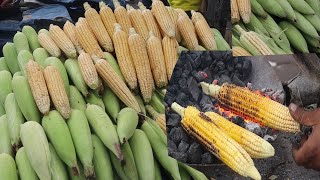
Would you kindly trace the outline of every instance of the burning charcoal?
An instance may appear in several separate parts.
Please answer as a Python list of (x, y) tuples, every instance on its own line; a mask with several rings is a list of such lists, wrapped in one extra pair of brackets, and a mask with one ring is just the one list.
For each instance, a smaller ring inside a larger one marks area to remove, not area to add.
[(176, 152), (178, 149), (176, 145), (172, 140), (168, 139), (167, 141), (168, 143), (168, 147), (169, 151), (174, 152)]
[(205, 107), (205, 106), (209, 104), (210, 105), (212, 106), (211, 102), (211, 98), (209, 96), (203, 95), (199, 104), (201, 108), (201, 109)]
[(198, 84), (196, 80), (192, 77), (191, 76), (188, 80), (187, 84), (189, 93), (191, 94), (192, 98), (196, 101), (198, 101), (198, 99), (201, 93), (201, 91), (198, 87)]
[(218, 85), (223, 85), (221, 84), (228, 82), (226, 83), (231, 83), (231, 79), (226, 75), (224, 75), (222, 74), (219, 79), (218, 83), (220, 84)]
[(201, 164), (212, 164), (214, 161), (214, 156), (209, 152), (205, 152), (207, 153), (202, 154), (201, 159)]
[(238, 78), (238, 76), (234, 75), (231, 77), (233, 83), (236, 85), (243, 87), (245, 87), (245, 83)]
[(189, 144), (186, 142), (182, 140), (179, 145), (178, 147), (178, 151), (181, 152), (187, 152), (188, 148), (189, 148)]
[(173, 126), (175, 127), (179, 125), (181, 120), (180, 116), (176, 114), (170, 114), (172, 115), (168, 116), (166, 123), (167, 126)]
[(225, 64), (221, 61), (219, 61), (216, 65), (219, 71), (226, 69), (225, 68)]
[(192, 71), (191, 73), (193, 77), (198, 81), (196, 82), (201, 82), (206, 78), (200, 74), (196, 71)]
[(238, 125), (242, 127), (245, 127), (245, 123), (243, 118), (239, 116), (232, 116), (231, 120), (233, 123)]
[(176, 159), (181, 162), (186, 163), (188, 158), (187, 156), (188, 155), (182, 152), (169, 152), (169, 155), (173, 157), (175, 159)]
[(188, 160), (189, 164), (190, 163), (198, 164), (201, 163), (201, 156), (203, 152), (202, 148), (201, 148), (200, 144), (199, 144), (195, 142), (191, 144), (187, 152)]

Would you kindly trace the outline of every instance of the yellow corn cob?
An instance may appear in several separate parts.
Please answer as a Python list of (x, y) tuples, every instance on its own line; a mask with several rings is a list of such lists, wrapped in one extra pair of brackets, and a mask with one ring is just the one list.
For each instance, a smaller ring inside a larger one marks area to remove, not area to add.
[(237, 4), (237, 0), (231, 0), (231, 20), (232, 24), (235, 23), (239, 22), (240, 20), (240, 16), (238, 6)]
[(264, 125), (272, 128), (278, 130), (286, 132), (293, 132), (291, 133), (299, 132), (299, 125), (291, 116), (287, 107), (279, 103), (261, 95), (256, 94), (245, 88), (239, 87), (231, 84), (225, 83), (221, 86), (211, 84), (203, 83), (202, 81), (201, 85), (204, 93), (211, 96), (215, 98), (219, 101), (220, 105), (230, 110), (236, 114), (244, 117), (249, 120), (260, 123)]
[(47, 86), (51, 99), (54, 105), (57, 110), (65, 119), (69, 119), (71, 114), (71, 110), (70, 105), (66, 91), (64, 87), (64, 85), (63, 81), (59, 72), (55, 67), (50, 65), (51, 66), (47, 66), (44, 70), (44, 76)]
[(137, 91), (138, 85), (136, 72), (132, 59), (128, 43), (128, 37), (127, 33), (123, 31), (118, 23), (114, 25), (115, 31), (115, 32), (113, 36), (115, 50), (120, 69), (130, 89), (134, 91)]
[(232, 48), (233, 56), (252, 56), (248, 51), (241, 47), (237, 46), (233, 46)]
[(199, 112), (196, 108), (190, 107), (184, 108), (177, 104), (178, 103), (173, 103), (171, 107), (173, 110), (182, 116), (181, 124), (188, 134), (196, 138), (199, 142), (203, 144), (206, 149), (208, 150), (232, 169), (236, 172), (243, 176), (248, 177), (255, 179), (262, 179), (252, 160), (248, 153), (236, 142), (230, 137), (221, 129), (214, 124), (210, 118), (203, 113)]
[(176, 36), (175, 27), (175, 26), (170, 17), (169, 13), (166, 8), (162, 1), (158, 0), (154, 0), (152, 4), (152, 12), (158, 23), (160, 27), (165, 33), (167, 36), (172, 37), (172, 38)]
[(47, 30), (43, 29), (38, 32), (38, 40), (41, 46), (48, 51), (49, 54), (55, 57), (59, 57), (61, 55), (61, 51), (57, 45), (55, 43), (50, 37)]
[(136, 71), (139, 84), (141, 93), (145, 102), (149, 102), (151, 98), (154, 87), (154, 83), (153, 79), (148, 55), (146, 42), (144, 40), (139, 34), (137, 34), (134, 28), (130, 28), (129, 31), (130, 31), (128, 41), (130, 51), (131, 55)]
[(32, 91), (32, 94), (37, 106), (41, 113), (46, 115), (50, 110), (50, 99), (47, 87), (42, 70), (40, 65), (34, 61), (32, 60), (26, 64), (25, 70), (26, 68), (26, 73), (29, 84)]
[(194, 20), (194, 25), (196, 30), (197, 36), (198, 34), (199, 39), (207, 50), (217, 50), (217, 47), (215, 39), (211, 29), (207, 22), (198, 14), (201, 14), (194, 11), (192, 11), (192, 17)]
[(163, 38), (161, 36), (161, 31), (160, 33), (159, 27), (151, 11), (152, 10), (147, 9), (143, 4), (144, 3), (139, 2), (138, 5), (141, 11), (143, 17), (148, 29), (148, 32), (152, 31), (156, 37), (158, 37), (159, 39)]
[(207, 115), (213, 122), (215, 124), (220, 128), (229, 136), (241, 145), (252, 158), (266, 158), (274, 156), (275, 152), (275, 151), (272, 145), (268, 142), (262, 138), (255, 134), (233, 123), (216, 113), (212, 112), (208, 112), (204, 114)]
[(99, 4), (100, 9), (99, 13), (105, 27), (108, 32), (108, 33), (112, 40), (112, 37), (114, 33), (114, 24), (117, 23), (115, 16), (111, 8), (105, 5), (105, 4), (102, 0)]
[(132, 108), (138, 112), (142, 112), (141, 111), (139, 104), (134, 96), (128, 88), (124, 82), (117, 74), (112, 68), (112, 66), (106, 61), (102, 59), (101, 59), (96, 62), (95, 66), (98, 72), (101, 77), (108, 85), (111, 89), (125, 105)]
[(179, 17), (177, 21), (178, 28), (184, 41), (185, 41), (188, 49), (191, 50), (197, 50), (199, 49), (199, 45), (198, 40), (197, 38), (195, 29), (192, 22), (189, 18), (182, 14), (179, 14)]
[(178, 43), (180, 43), (182, 39), (181, 36), (180, 32), (177, 25), (177, 21), (179, 16), (178, 12), (174, 10), (174, 9), (169, 6), (168, 8), (167, 6), (167, 9), (169, 13), (171, 19), (175, 26), (176, 35), (176, 39)]
[(76, 24), (76, 36), (81, 46), (86, 52), (92, 56), (94, 55), (100, 58), (103, 58), (104, 56), (103, 52), (94, 36), (94, 35), (91, 31), (87, 23), (87, 20), (84, 18), (79, 18), (77, 23)]
[(99, 86), (99, 80), (98, 75), (96, 70), (92, 59), (88, 53), (83, 52), (79, 55), (78, 60), (79, 67), (82, 75), (87, 85), (92, 89), (97, 89)]
[(73, 24), (69, 21), (67, 21), (64, 25), (63, 30), (68, 37), (71, 41), (75, 47), (79, 55), (82, 50), (82, 49), (78, 40), (76, 36), (76, 31), (75, 27), (76, 28), (74, 24)]
[(148, 40), (147, 41), (147, 46), (148, 54), (150, 62), (151, 68), (156, 85), (159, 88), (165, 87), (167, 84), (168, 83), (167, 78), (165, 61), (161, 40), (155, 36), (154, 36), (153, 32), (150, 32), (150, 35)]
[(66, 34), (64, 32), (59, 26), (51, 24), (49, 28), (49, 35), (51, 38), (58, 46), (66, 55), (66, 56), (71, 58), (75, 58), (77, 57), (77, 53), (75, 48), (73, 44)]
[(145, 107), (148, 112), (161, 128), (166, 135), (166, 121), (165, 114), (161, 114), (156, 111), (152, 106), (148, 105), (145, 106)]
[(177, 62), (178, 58), (178, 46), (177, 42), (175, 38), (170, 38), (167, 36), (165, 36), (162, 41), (163, 50), (164, 54), (166, 69), (167, 74), (168, 78), (168, 80), (170, 80), (175, 66)]
[(238, 7), (240, 16), (241, 16), (242, 20), (244, 23), (248, 23), (250, 22), (251, 10), (251, 5), (250, 0), (236, 0), (237, 2)]
[(144, 38), (144, 40), (147, 40), (148, 38), (148, 28), (145, 21), (141, 11), (139, 10), (134, 9), (133, 7), (127, 4), (127, 10), (132, 26), (135, 28), (136, 32)]
[(129, 16), (126, 9), (122, 6), (120, 4), (118, 0), (113, 0), (114, 8), (115, 6), (114, 14), (117, 21), (121, 26), (124, 32), (125, 31), (128, 35), (129, 31), (129, 28), (133, 27), (132, 26)]
[(99, 43), (104, 49), (105, 50), (109, 52), (113, 52), (114, 50), (112, 41), (100, 17), (100, 16), (97, 11), (93, 8), (86, 2), (87, 3), (84, 3), (85, 14), (84, 14), (86, 19), (89, 26)]

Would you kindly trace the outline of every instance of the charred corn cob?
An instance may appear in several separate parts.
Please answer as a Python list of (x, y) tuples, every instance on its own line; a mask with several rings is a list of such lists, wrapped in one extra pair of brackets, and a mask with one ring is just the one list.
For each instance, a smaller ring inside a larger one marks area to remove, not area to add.
[(117, 21), (121, 26), (124, 32), (125, 31), (128, 35), (129, 31), (129, 27), (130, 29), (132, 26), (129, 16), (127, 13), (127, 10), (122, 6), (120, 4), (118, 0), (113, 0), (114, 8), (115, 6), (114, 14)]
[(112, 37), (114, 33), (114, 24), (117, 23), (115, 16), (111, 8), (107, 6), (106, 5), (102, 0), (99, 4), (100, 9), (99, 13), (100, 17), (102, 20), (105, 27), (108, 32), (108, 33), (112, 40)]
[(132, 108), (138, 112), (141, 112), (140, 106), (135, 98), (124, 82), (117, 74), (112, 68), (112, 66), (106, 61), (102, 59), (101, 59), (96, 62), (95, 66), (98, 72), (101, 77), (108, 85), (111, 89), (119, 98), (125, 105)]
[(92, 59), (89, 54), (83, 52), (79, 55), (78, 60), (79, 67), (82, 75), (87, 85), (92, 89), (97, 89), (99, 85), (98, 75), (96, 70)]
[(169, 6), (168, 8), (167, 6), (167, 9), (169, 13), (171, 19), (175, 26), (176, 36), (175, 36), (178, 43), (180, 43), (182, 39), (181, 36), (180, 32), (177, 25), (177, 21), (179, 16), (179, 13), (173, 9), (173, 8)]
[(167, 76), (168, 76), (168, 80), (170, 80), (175, 66), (177, 62), (178, 58), (178, 45), (176, 40), (174, 39), (176, 38), (170, 38), (167, 36), (165, 36), (162, 41), (163, 50), (164, 54), (166, 68)]
[(192, 12), (192, 17), (194, 20), (194, 26), (197, 34), (204, 47), (208, 50), (217, 50), (217, 47), (215, 39), (211, 29), (205, 19), (201, 18), (201, 14), (197, 12), (193, 11)]
[(50, 37), (48, 33), (50, 33), (47, 30), (43, 29), (38, 32), (38, 40), (41, 46), (49, 52), (49, 54), (50, 54), (55, 57), (59, 57), (61, 55), (61, 51), (57, 45), (55, 43)]
[(73, 24), (69, 21), (67, 21), (64, 25), (63, 30), (64, 32), (68, 37), (71, 41), (75, 47), (79, 55), (82, 50), (82, 49), (78, 40), (76, 36), (76, 32), (75, 25)]
[(216, 113), (212, 112), (208, 112), (204, 114), (206, 115), (219, 127), (229, 136), (241, 145), (252, 158), (266, 158), (274, 156), (275, 152), (275, 151), (272, 145), (268, 142), (259, 136), (233, 123)]
[(237, 0), (231, 0), (231, 21), (232, 23), (236, 23), (240, 21), (240, 16), (238, 7)]
[(132, 25), (138, 34), (141, 35), (146, 41), (148, 38), (148, 28), (145, 21), (141, 11), (133, 8), (133, 7), (127, 4), (127, 12), (128, 14)]
[(255, 167), (253, 161), (249, 155), (242, 147), (215, 124), (214, 124), (210, 118), (203, 113), (199, 112), (196, 108), (192, 107), (183, 108), (178, 103), (173, 103), (171, 107), (175, 112), (179, 114), (182, 118), (181, 124), (188, 134), (196, 138), (199, 142), (203, 144), (205, 148), (236, 172), (243, 176), (248, 177), (255, 179), (262, 179), (258, 171)]
[(151, 70), (149, 59), (148, 55), (146, 42), (144, 40), (139, 34), (137, 34), (134, 28), (130, 28), (130, 31), (128, 41), (130, 51), (135, 68), (136, 68), (137, 76), (140, 88), (143, 98), (145, 102), (149, 102), (151, 98), (154, 87), (154, 83)]
[(240, 16), (241, 16), (243, 22), (245, 23), (249, 23), (250, 21), (251, 11), (251, 7), (250, 0), (236, 0), (237, 2), (238, 7)]
[(152, 12), (158, 23), (160, 27), (165, 33), (167, 36), (172, 37), (172, 38), (176, 36), (175, 27), (175, 26), (170, 17), (169, 13), (166, 8), (162, 1), (158, 0), (154, 0), (152, 4)]
[(85, 14), (84, 14), (88, 24), (93, 33), (97, 39), (99, 43), (104, 49), (105, 50), (109, 52), (113, 52), (114, 50), (112, 41), (100, 17), (100, 16), (97, 11), (93, 8), (86, 2), (87, 3), (84, 3)]
[(148, 105), (146, 105), (146, 109), (148, 112), (161, 128), (166, 135), (166, 121), (165, 114), (161, 114), (156, 111), (152, 106)]
[(40, 65), (34, 61), (29, 61), (26, 65), (26, 73), (27, 77), (32, 93), (34, 99), (38, 108), (41, 113), (46, 115), (49, 112), (50, 108), (50, 99), (47, 87), (42, 70)]
[(233, 46), (232, 49), (233, 56), (252, 56), (248, 51), (243, 48), (239, 46)]
[(291, 116), (287, 107), (279, 103), (268, 98), (254, 93), (247, 89), (230, 84), (226, 83), (221, 86), (209, 84), (202, 82), (201, 86), (204, 93), (211, 96), (215, 98), (219, 101), (220, 105), (232, 111), (236, 114), (244, 117), (249, 120), (260, 123), (264, 125), (272, 128), (278, 130), (286, 132), (293, 132), (291, 133), (299, 132), (299, 125)]
[(72, 58), (76, 58), (77, 56), (76, 50), (73, 44), (66, 34), (64, 32), (59, 26), (51, 24), (49, 28), (49, 35), (51, 38), (58, 46), (66, 55), (68, 57)]
[(51, 99), (52, 100), (54, 105), (58, 111), (65, 119), (69, 119), (71, 114), (71, 111), (69, 102), (66, 90), (65, 90), (63, 81), (59, 72), (55, 67), (50, 65), (51, 66), (47, 66), (44, 70), (44, 76), (48, 89)]
[(154, 17), (151, 11), (152, 10), (147, 9), (143, 4), (142, 2), (139, 2), (138, 5), (142, 13), (142, 15), (147, 26), (148, 30), (148, 32), (152, 31), (156, 37), (158, 37), (160, 39), (162, 38), (161, 35), (158, 25), (155, 18)]
[(197, 50), (199, 49), (199, 45), (194, 25), (193, 25), (191, 20), (187, 17), (185, 15), (179, 14), (179, 17), (177, 21), (178, 28), (184, 41), (185, 41), (186, 45), (189, 50)]
[(98, 43), (94, 35), (89, 28), (87, 21), (85, 18), (79, 18), (77, 23), (76, 24), (76, 36), (81, 46), (86, 52), (92, 56), (93, 55), (94, 55), (100, 58), (103, 58), (104, 56), (103, 52)]
[(156, 86), (160, 88), (165, 87), (167, 84), (168, 83), (167, 78), (165, 62), (164, 54), (163, 52), (161, 40), (154, 35), (153, 32), (150, 32), (150, 35), (148, 40), (147, 41), (147, 46), (148, 54), (150, 62), (151, 68), (155, 82)]

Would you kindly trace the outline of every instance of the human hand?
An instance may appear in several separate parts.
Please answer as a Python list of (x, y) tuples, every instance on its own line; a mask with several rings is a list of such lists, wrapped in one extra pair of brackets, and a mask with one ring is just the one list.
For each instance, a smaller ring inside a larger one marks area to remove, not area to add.
[(308, 169), (313, 169), (319, 171), (320, 171), (320, 108), (316, 109), (312, 111), (307, 111), (303, 109), (292, 103), (291, 103), (289, 107), (290, 113), (294, 120), (298, 122), (303, 125), (312, 127), (312, 131), (310, 135), (311, 136), (303, 136), (299, 147), (295, 146), (293, 146), (293, 157), (298, 166), (303, 166)]

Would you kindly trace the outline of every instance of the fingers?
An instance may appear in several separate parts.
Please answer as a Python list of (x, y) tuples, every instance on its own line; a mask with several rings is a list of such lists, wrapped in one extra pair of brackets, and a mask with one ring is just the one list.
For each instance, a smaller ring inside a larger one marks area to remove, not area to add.
[(313, 126), (319, 122), (320, 113), (320, 109), (318, 109), (311, 111), (306, 111), (302, 108), (299, 107), (295, 104), (291, 103), (289, 107), (289, 109), (290, 113), (294, 120), (295, 120), (301, 124), (305, 125), (306, 126)]

